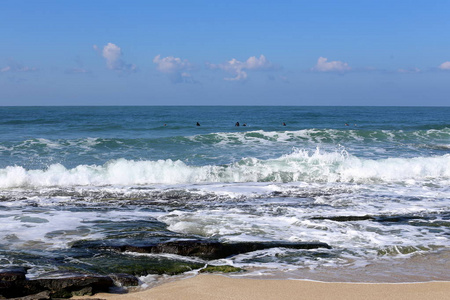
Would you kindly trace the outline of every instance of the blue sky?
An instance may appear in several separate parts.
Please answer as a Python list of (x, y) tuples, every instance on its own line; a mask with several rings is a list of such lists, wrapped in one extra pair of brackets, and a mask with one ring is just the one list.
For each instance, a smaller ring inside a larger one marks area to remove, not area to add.
[(450, 105), (450, 1), (194, 1), (40, 1), (2, 0), (0, 4), (0, 105), (446, 105)]

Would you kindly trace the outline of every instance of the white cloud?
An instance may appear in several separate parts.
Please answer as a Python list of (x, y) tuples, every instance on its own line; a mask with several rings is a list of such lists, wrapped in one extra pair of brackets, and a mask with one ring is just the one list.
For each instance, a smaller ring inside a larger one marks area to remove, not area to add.
[(316, 65), (311, 69), (312, 71), (325, 72), (343, 72), (351, 70), (351, 68), (347, 65), (349, 64), (339, 61), (328, 61), (328, 59), (324, 57), (319, 57), (319, 58)]
[(182, 60), (179, 58), (175, 58), (177, 57), (170, 56), (163, 58), (162, 59), (160, 55), (158, 55), (153, 59), (153, 63), (157, 64), (157, 68), (160, 72), (164, 73), (169, 74), (182, 71), (184, 70), (188, 70), (192, 68), (192, 64), (187, 60)]
[(245, 67), (250, 70), (258, 70), (269, 69), (273, 68), (273, 65), (268, 61), (264, 55), (260, 55), (259, 59), (255, 56), (253, 56), (247, 59), (247, 60), (245, 63)]
[(13, 72), (32, 72), (37, 71), (37, 68), (24, 66), (21, 65), (12, 61), (11, 61), (8, 66), (4, 67), (0, 69), (0, 73)]
[(447, 61), (443, 63), (439, 66), (439, 69), (444, 70), (450, 70), (450, 61)]
[(171, 56), (161, 58), (161, 54), (154, 57), (153, 61), (156, 65), (157, 70), (163, 73), (168, 75), (172, 82), (176, 83), (183, 82), (196, 82), (192, 79), (192, 75), (186, 71), (192, 70), (194, 67), (187, 59), (181, 60), (183, 59)]
[[(136, 65), (126, 63), (122, 58), (123, 54), (121, 48), (116, 45), (112, 43), (108, 43), (108, 44), (104, 46), (102, 52), (101, 50), (101, 55), (105, 58), (108, 69), (116, 71), (125, 72), (135, 72), (137, 69)], [(93, 47), (96, 51), (100, 52), (99, 46), (95, 45)]]
[(228, 78), (223, 79), (233, 81), (245, 80), (248, 76), (247, 71), (252, 70), (252, 71), (265, 70), (272, 70), (277, 68), (273, 64), (268, 61), (264, 55), (260, 55), (259, 59), (255, 56), (249, 57), (246, 61), (242, 62), (234, 58), (227, 62), (222, 64), (208, 64), (207, 66), (212, 69), (221, 69), (225, 71), (234, 75), (234, 77)]

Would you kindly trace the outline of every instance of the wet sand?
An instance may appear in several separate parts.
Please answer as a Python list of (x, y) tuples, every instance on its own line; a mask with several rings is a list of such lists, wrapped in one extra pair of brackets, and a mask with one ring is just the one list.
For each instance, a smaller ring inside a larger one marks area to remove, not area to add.
[(337, 283), (297, 280), (272, 280), (238, 279), (217, 275), (199, 275), (194, 277), (164, 284), (147, 290), (125, 294), (98, 294), (91, 297), (77, 297), (73, 299), (110, 299), (139, 300), (148, 299), (157, 300), (161, 299), (194, 300), (231, 300), (240, 299), (245, 300), (278, 299), (312, 299), (316, 300), (325, 299), (388, 299), (392, 300), (401, 299), (415, 300), (434, 299), (450, 299), (450, 282), (401, 283)]

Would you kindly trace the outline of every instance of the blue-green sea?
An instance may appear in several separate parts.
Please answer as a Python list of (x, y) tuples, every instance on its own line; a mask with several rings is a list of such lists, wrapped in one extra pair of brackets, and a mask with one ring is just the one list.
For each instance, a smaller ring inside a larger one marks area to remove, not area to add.
[[(26, 266), (31, 277), (83, 263), (72, 249), (78, 241), (160, 241), (198, 237), (228, 242), (245, 241), (325, 242), (332, 249), (298, 250), (278, 248), (248, 253), (213, 262), (241, 267), (248, 271), (238, 276), (301, 278), (337, 281), (410, 281), (449, 280), (450, 218), (450, 107), (393, 107), (177, 106), (118, 107), (0, 107), (0, 267)], [(354, 217), (346, 221), (338, 217)]]

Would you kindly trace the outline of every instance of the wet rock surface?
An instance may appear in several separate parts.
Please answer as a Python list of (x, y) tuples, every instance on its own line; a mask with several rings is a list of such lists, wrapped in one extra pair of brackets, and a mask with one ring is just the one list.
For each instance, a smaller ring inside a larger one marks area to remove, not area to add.
[(28, 280), (25, 276), (25, 272), (17, 272), (17, 275), (13, 281), (9, 271), (7, 272), (2, 272), (0, 276), (0, 296), (4, 298), (39, 299), (68, 298), (77, 295), (91, 295), (98, 292), (108, 292), (110, 287), (114, 286), (113, 280), (108, 276), (93, 275), (89, 274), (69, 273), (63, 273), (59, 272), (50, 274), (46, 274), (38, 278)]
[(19, 280), (25, 280), (26, 278), (27, 269), (23, 267), (10, 267), (8, 268), (4, 268), (0, 269), (0, 281), (3, 282), (7, 282)]
[[(173, 275), (204, 268), (206, 262), (203, 260), (211, 260), (229, 257), (248, 252), (273, 248), (308, 249), (331, 248), (328, 244), (317, 242), (251, 242), (223, 243), (214, 240), (192, 239), (164, 241), (158, 243), (148, 244), (142, 241), (132, 244), (120, 244), (116, 240), (108, 246), (107, 241), (80, 241), (74, 244), (72, 249), (69, 249), (71, 256), (78, 259), (71, 261), (67, 261), (59, 257), (52, 259), (59, 263), (60, 271), (43, 274), (36, 278), (26, 279), (27, 268), (21, 267), (11, 267), (0, 269), (0, 298), (44, 299), (68, 298), (73, 296), (90, 295), (100, 292), (108, 292), (111, 288), (118, 287), (135, 286), (140, 283), (136, 276), (144, 276), (150, 274), (162, 274)], [(243, 270), (227, 266), (210, 266), (204, 271), (211, 272), (235, 272)], [(176, 254), (182, 258), (146, 254)]]
[(122, 287), (127, 286), (125, 287), (132, 286), (138, 286), (139, 284), (139, 280), (135, 276), (128, 274), (124, 273), (120, 273), (118, 274), (112, 274), (109, 276), (113, 281), (116, 286)]
[(159, 257), (154, 257), (142, 255), (133, 255), (111, 252), (102, 254), (94, 257), (79, 259), (83, 264), (82, 266), (86, 271), (99, 274), (110, 275), (112, 273), (119, 273), (140, 276), (145, 276), (150, 274), (159, 275), (175, 275), (200, 268), (204, 266), (204, 263), (171, 258)]
[(326, 248), (328, 249), (332, 248), (326, 243), (314, 242), (249, 242), (227, 243), (221, 243), (217, 241), (197, 240), (179, 240), (150, 245), (120, 245), (102, 246), (99, 248), (103, 249), (114, 250), (120, 252), (125, 252), (150, 253), (159, 254), (163, 253), (174, 254), (184, 256), (192, 256), (204, 259), (217, 259), (224, 258), (248, 252), (273, 248), (308, 249)]
[(387, 224), (393, 223), (408, 224), (415, 225), (413, 224), (421, 221), (426, 222), (429, 226), (431, 222), (439, 224), (439, 225), (444, 224), (444, 225), (449, 224), (444, 221), (450, 217), (444, 215), (443, 221), (436, 219), (436, 216), (430, 215), (425, 216), (419, 215), (372, 215), (354, 216), (348, 215), (346, 216), (336, 216), (316, 217), (310, 218), (313, 220), (327, 220), (339, 222), (365, 221), (365, 220)]

